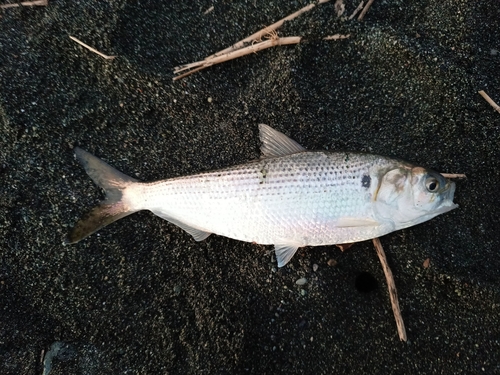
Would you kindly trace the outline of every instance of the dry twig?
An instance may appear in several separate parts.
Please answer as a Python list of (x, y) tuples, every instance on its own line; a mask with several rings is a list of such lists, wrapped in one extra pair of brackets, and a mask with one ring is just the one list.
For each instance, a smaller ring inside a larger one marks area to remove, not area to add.
[[(190, 70), (173, 78), (174, 81), (178, 80), (194, 73), (208, 67), (218, 64), (250, 54), (258, 52), (268, 48), (280, 45), (288, 45), (300, 43), (302, 37), (285, 37), (281, 38), (276, 36), (268, 40), (253, 44), (252, 45), (229, 52), (223, 55), (219, 55), (207, 58), (203, 60), (187, 64), (174, 68), (174, 73), (176, 74), (188, 70)], [(325, 37), (324, 40), (337, 40), (349, 38), (350, 35), (343, 35), (337, 34), (335, 35)]]
[(483, 90), (481, 90), (477, 92), (492, 106), (496, 111), (500, 113), (500, 106), (495, 103), (495, 101), (488, 96), (490, 95), (486, 94)]
[[(316, 5), (328, 2), (329, 0), (320, 0), (316, 3), (313, 3), (306, 6), (294, 13), (271, 25), (264, 28), (244, 39), (236, 43), (230, 47), (209, 56), (203, 60), (179, 66), (174, 68), (174, 75), (187, 70), (188, 71), (173, 78), (174, 81), (178, 80), (210, 66), (234, 59), (248, 54), (253, 53), (278, 45), (298, 44), (303, 37), (287, 37), (279, 38), (275, 30), (282, 26), (285, 21), (289, 21), (314, 8)], [(325, 37), (324, 40), (338, 40), (347, 38), (351, 35), (344, 35), (336, 34), (334, 35)], [(270, 39), (262, 42), (262, 37)]]
[(115, 58), (117, 56), (109, 56), (102, 53), (95, 49), (84, 43), (78, 39), (70, 35), (69, 38), (86, 48), (91, 51), (97, 54), (105, 59), (110, 60)]
[(456, 178), (466, 178), (466, 176), (465, 174), (461, 174), (445, 173), (441, 173), (441, 174), (443, 177), (451, 179)]
[[(282, 26), (284, 22), (289, 21), (314, 8), (317, 5), (313, 3), (304, 7), (292, 14), (278, 21), (271, 25), (264, 28), (231, 46), (212, 55), (207, 57), (206, 60), (240, 49), (244, 47), (248, 44), (262, 39), (262, 37), (268, 34)], [(326, 3), (331, 0), (319, 0), (318, 4)]]
[(364, 5), (364, 1), (361, 1), (357, 8), (354, 11), (351, 15), (350, 17), (349, 15), (349, 20), (353, 19), (356, 15), (358, 12), (362, 10)]
[(278, 45), (285, 45), (300, 43), (301, 37), (286, 37), (284, 38), (280, 38), (268, 40), (243, 48), (221, 55), (216, 56), (211, 58), (177, 67), (174, 69), (174, 73), (179, 73), (185, 70), (194, 69), (173, 78), (174, 81), (180, 79), (200, 70), (210, 66), (234, 59), (248, 54), (253, 53)]
[(327, 36), (322, 39), (325, 40), (337, 40), (346, 39), (350, 37), (350, 34), (345, 35), (341, 34), (334, 34), (336, 35)]
[(390, 299), (397, 326), (399, 337), (401, 341), (407, 341), (407, 337), (405, 327), (401, 313), (398, 300), (397, 291), (393, 277), (392, 272), (387, 262), (386, 256), (380, 241), (379, 238), (374, 238), (373, 242), (384, 271), (385, 276), (387, 281)]
[(368, 1), (364, 7), (358, 18), (358, 21), (362, 21), (365, 15), (370, 7), (374, 1), (375, 0), (368, 0)]
[(203, 14), (206, 15), (213, 11), (214, 10), (214, 6), (209, 7)]
[(47, 6), (48, 4), (48, 0), (36, 0), (32, 1), (25, 1), (20, 3), (8, 4), (0, 5), (0, 8), (4, 9), (17, 7), (24, 6)]

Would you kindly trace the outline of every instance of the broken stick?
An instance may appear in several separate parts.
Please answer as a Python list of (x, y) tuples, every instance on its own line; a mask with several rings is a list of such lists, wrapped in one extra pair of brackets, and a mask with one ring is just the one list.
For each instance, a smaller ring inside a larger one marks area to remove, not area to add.
[(210, 58), (181, 66), (175, 68), (174, 73), (178, 73), (188, 69), (196, 68), (173, 78), (174, 81), (182, 78), (207, 67), (227, 61), (252, 53), (253, 53), (278, 45), (285, 45), (300, 43), (301, 37), (286, 37), (284, 38), (280, 38), (268, 40), (243, 48), (230, 52), (226, 54)]
[(110, 60), (115, 58), (117, 56), (109, 56), (104, 54), (84, 43), (78, 39), (70, 35), (69, 38), (86, 48), (92, 52), (96, 53), (97, 54), (105, 59)]
[[(317, 5), (331, 1), (329, 0), (320, 0), (316, 3), (312, 3), (304, 7), (292, 14), (264, 28), (227, 48), (209, 56), (203, 60), (174, 68), (174, 73), (179, 73), (185, 70), (189, 71), (173, 78), (174, 81), (185, 77), (206, 67), (236, 58), (271, 47), (275, 45), (296, 44), (300, 42), (301, 37), (292, 37), (278, 38), (275, 30), (282, 26), (285, 21), (289, 21), (312, 9)], [(336, 40), (350, 37), (337, 34), (323, 39), (327, 40)], [(262, 37), (270, 36), (269, 40), (262, 42)], [(252, 46), (248, 46), (251, 42)]]
[(317, 4), (313, 3), (308, 5), (304, 7), (292, 14), (276, 22), (271, 25), (264, 28), (242, 40), (227, 48), (207, 57), (206, 60), (240, 49), (246, 46), (246, 45), (255, 41), (259, 41), (266, 35), (270, 34), (283, 25), (284, 22), (289, 21), (312, 9), (317, 5), (327, 2), (331, 0), (320, 0)]
[(31, 6), (47, 6), (48, 4), (48, 0), (36, 0), (34, 1), (26, 1), (18, 3), (0, 5), (0, 8), (4, 9), (17, 7), (26, 6), (26, 7)]
[(374, 1), (375, 0), (368, 0), (367, 4), (365, 5), (358, 18), (358, 21), (362, 21), (365, 15), (370, 7)]
[(351, 20), (355, 17), (357, 13), (363, 9), (364, 5), (364, 1), (361, 1), (359, 5), (358, 6), (349, 17), (348, 19)]
[(500, 106), (496, 104), (496, 102), (491, 99), (488, 94), (487, 94), (482, 90), (481, 90), (477, 92), (492, 106), (496, 111), (500, 113)]
[(323, 40), (338, 40), (345, 39), (350, 37), (350, 34), (342, 35), (344, 34), (334, 34), (336, 35), (332, 35), (324, 37)]
[(405, 327), (401, 313), (399, 305), (397, 291), (393, 277), (392, 272), (387, 262), (386, 256), (380, 241), (379, 238), (374, 238), (373, 243), (377, 252), (379, 258), (387, 281), (390, 299), (392, 307), (393, 312), (395, 317), (399, 337), (401, 341), (407, 341), (407, 337)]
[(451, 179), (456, 178), (466, 178), (466, 175), (464, 174), (445, 173), (441, 173), (441, 174), (443, 177)]
[[(174, 74), (176, 74), (186, 70), (188, 71), (173, 78), (174, 81), (178, 80), (203, 69), (220, 63), (241, 57), (245, 55), (258, 52), (268, 48), (280, 45), (288, 45), (300, 43), (302, 37), (293, 36), (295, 37), (274, 37), (271, 39), (229, 52), (223, 55), (218, 55), (214, 57), (210, 57), (203, 60), (179, 66), (174, 68)], [(325, 37), (324, 40), (337, 40), (349, 38), (350, 35), (343, 35), (337, 34), (335, 35)]]

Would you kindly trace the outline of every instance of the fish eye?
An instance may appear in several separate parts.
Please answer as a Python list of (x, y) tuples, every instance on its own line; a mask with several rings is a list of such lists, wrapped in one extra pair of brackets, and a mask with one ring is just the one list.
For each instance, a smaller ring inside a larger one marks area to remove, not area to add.
[(436, 192), (438, 189), (439, 191), (439, 182), (436, 178), (432, 177), (428, 177), (426, 180), (425, 185), (428, 191), (431, 192)]

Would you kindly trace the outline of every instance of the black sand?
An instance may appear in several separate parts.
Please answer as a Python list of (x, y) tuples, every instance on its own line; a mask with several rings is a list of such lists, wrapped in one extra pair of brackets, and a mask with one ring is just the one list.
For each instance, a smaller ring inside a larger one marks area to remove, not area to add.
[[(210, 68), (178, 82), (172, 82), (172, 67), (201, 59), (224, 48), (306, 5), (308, 1), (51, 1), (48, 7), (7, 9), (0, 19), (0, 292), (0, 374), (42, 374), (41, 354), (56, 342), (62, 342), (50, 374), (408, 374), (500, 374), (500, 245), (499, 152), (500, 116), (476, 92), (483, 89), (500, 104), (500, 5), (497, 0), (391, 1), (376, 0), (362, 22), (337, 19), (332, 3), (322, 5), (281, 28), (279, 36), (305, 36), (305, 42), (298, 46), (278, 47)], [(421, 225), (381, 238), (396, 280), (409, 343), (399, 342), (380, 263), (370, 242), (360, 243), (343, 253), (335, 247), (302, 249), (284, 269), (277, 270), (269, 248), (214, 236), (199, 244), (179, 229), (145, 211), (135, 214), (70, 247), (61, 244), (69, 228), (103, 196), (74, 158), (72, 150), (77, 144), (132, 176), (150, 181), (232, 165), (259, 157), (258, 122), (279, 129), (310, 149), (350, 149), (400, 157), (445, 172), (465, 172), (469, 179), (457, 181), (456, 201), (460, 208)], [(109, 62), (69, 40), (71, 34), (109, 55), (119, 56)], [(352, 34), (349, 40), (324, 42), (321, 37), (337, 33)], [(346, 15), (350, 15), (358, 3), (346, 1)], [(302, 288), (294, 282), (304, 276), (310, 281)], [(430, 257), (430, 268), (422, 267)]]

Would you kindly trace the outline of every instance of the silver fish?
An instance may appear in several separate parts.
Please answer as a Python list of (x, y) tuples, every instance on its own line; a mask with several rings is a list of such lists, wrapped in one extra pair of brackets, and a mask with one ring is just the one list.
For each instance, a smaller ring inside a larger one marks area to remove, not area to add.
[(106, 199), (77, 223), (68, 236), (67, 243), (76, 243), (104, 226), (139, 210), (147, 210), (189, 232), (197, 242), (203, 240), (213, 233), (243, 241), (274, 245), (279, 267), (284, 266), (292, 257), (299, 247), (352, 243), (370, 239), (424, 222), (457, 207), (453, 202), (455, 184), (436, 172), (399, 160), (372, 154), (349, 152), (308, 151), (290, 138), (262, 123), (259, 127), (260, 133), (262, 157), (257, 160), (224, 169), (148, 183), (140, 182), (123, 174), (96, 157), (79, 148), (75, 149), (76, 156), (94, 182), (105, 190)]

